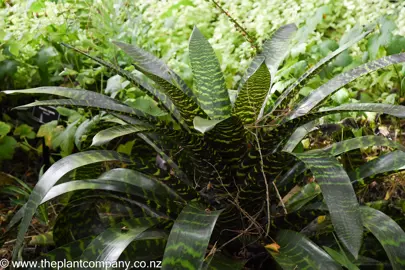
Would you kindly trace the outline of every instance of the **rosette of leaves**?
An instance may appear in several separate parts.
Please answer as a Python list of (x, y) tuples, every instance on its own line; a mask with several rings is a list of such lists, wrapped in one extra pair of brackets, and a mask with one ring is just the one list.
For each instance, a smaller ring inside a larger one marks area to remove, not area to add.
[[(349, 82), (376, 70), (405, 61), (405, 54), (395, 54), (362, 65), (336, 76), (302, 99), (298, 94), (307, 81), (337, 56), (372, 31), (366, 28), (313, 66), (279, 96), (271, 94), (275, 76), (288, 51), (290, 41), (296, 31), (296, 25), (290, 24), (280, 28), (263, 45), (263, 50), (254, 59), (242, 80), (235, 99), (232, 103), (215, 53), (203, 34), (195, 27), (189, 41), (189, 52), (195, 87), (191, 88), (161, 60), (135, 46), (118, 42), (114, 43), (131, 57), (137, 72), (131, 73), (95, 57), (88, 56), (97, 62), (112, 69), (157, 100), (161, 109), (170, 114), (170, 120), (164, 120), (101, 94), (84, 90), (55, 87), (5, 91), (9, 94), (53, 94), (64, 98), (36, 102), (19, 107), (24, 108), (41, 105), (79, 107), (110, 114), (118, 120), (116, 125), (99, 131), (92, 139), (93, 150), (72, 154), (55, 163), (39, 180), (26, 204), (11, 221), (9, 228), (19, 224), (13, 259), (17, 259), (33, 214), (40, 204), (66, 193), (71, 194), (68, 203), (58, 216), (53, 229), (53, 238), (57, 248), (42, 257), (55, 259), (111, 261), (122, 260), (162, 260), (162, 269), (224, 269), (250, 267), (255, 269), (266, 268), (273, 263), (284, 269), (357, 269), (363, 265), (389, 264), (395, 269), (403, 269), (405, 265), (405, 234), (397, 223), (382, 212), (359, 204), (352, 181), (402, 169), (405, 162), (404, 146), (380, 136), (362, 136), (340, 141), (323, 148), (302, 152), (296, 147), (323, 116), (345, 112), (375, 112), (405, 118), (405, 107), (384, 104), (364, 103), (347, 104), (324, 110), (319, 109), (323, 101)], [(380, 145), (397, 150), (362, 165), (353, 171), (346, 171), (340, 162), (340, 156), (353, 150)], [(103, 149), (103, 145), (124, 136), (134, 138), (129, 156)], [(367, 257), (369, 251), (362, 249), (363, 239), (373, 241), (376, 252), (383, 255), (381, 261)], [(311, 175), (314, 181), (307, 183), (302, 179), (305, 174)], [(104, 173), (93, 169), (98, 164), (103, 164)]]

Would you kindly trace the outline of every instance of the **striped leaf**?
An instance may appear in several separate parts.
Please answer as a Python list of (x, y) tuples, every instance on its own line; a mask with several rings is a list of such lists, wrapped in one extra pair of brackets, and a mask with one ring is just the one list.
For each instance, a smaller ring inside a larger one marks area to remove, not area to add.
[(190, 61), (196, 85), (196, 95), (200, 106), (211, 120), (221, 120), (229, 117), (231, 113), (231, 104), (223, 75), (214, 51), (209, 43), (197, 27), (194, 27), (189, 43), (189, 53)]
[(361, 246), (363, 232), (362, 223), (359, 212), (359, 205), (353, 188), (350, 180), (346, 172), (338, 161), (333, 157), (327, 153), (320, 151), (309, 151), (301, 154), (291, 153), (305, 163), (306, 167), (311, 171), (321, 188), (322, 193), (329, 210), (333, 225), (338, 237), (344, 245), (351, 253), (356, 259)]
[(283, 151), (290, 152), (294, 151), (296, 147), (308, 133), (315, 129), (315, 128), (319, 121), (315, 120), (307, 123), (295, 129), (291, 136), (290, 137), (287, 141), (284, 146)]
[[(94, 237), (89, 237), (77, 240), (56, 248), (47, 253), (42, 255), (36, 259), (39, 264), (41, 260), (53, 261), (62, 262), (68, 258), (72, 258), (66, 260), (69, 261), (80, 257), (85, 247), (91, 242)], [(52, 270), (54, 269), (49, 263), (49, 267), (45, 265), (43, 269), (48, 270)], [(31, 267), (27, 270), (34, 270), (38, 269), (38, 267)]]
[(130, 162), (129, 159), (113, 151), (107, 151), (104, 150), (100, 151), (90, 151), (73, 154), (62, 159), (57, 162), (50, 167), (39, 180), (32, 192), (27, 202), (22, 220), (20, 224), (16, 242), (13, 251), (13, 261), (17, 258), (18, 253), (23, 243), (24, 237), (37, 208), (46, 194), (59, 179), (71, 171), (82, 166), (94, 163), (109, 161), (115, 161)]
[(345, 44), (340, 46), (339, 48), (328, 55), (321, 60), (315, 65), (299, 77), (297, 81), (288, 87), (276, 101), (274, 105), (270, 108), (265, 116), (258, 120), (258, 122), (261, 121), (269, 116), (273, 113), (275, 109), (282, 109), (286, 108), (288, 104), (296, 95), (300, 89), (298, 86), (303, 86), (307, 80), (324, 66), (341, 53), (362, 39), (374, 30), (370, 29), (365, 31), (360, 35), (350, 40)]
[(197, 206), (189, 204), (185, 207), (176, 220), (170, 233), (164, 255), (162, 269), (201, 269), (210, 238), (216, 222), (221, 212), (222, 211), (207, 211)]
[(90, 103), (93, 101), (103, 102), (105, 104), (112, 105), (117, 104), (126, 105), (119, 101), (93, 91), (90, 91), (82, 89), (78, 89), (62, 87), (39, 87), (37, 88), (33, 88), (21, 90), (7, 90), (3, 92), (6, 94), (42, 94), (55, 95), (71, 99), (86, 100)]
[(338, 75), (312, 92), (305, 98), (285, 117), (288, 119), (294, 119), (298, 117), (306, 114), (311, 111), (314, 107), (327, 97), (329, 96), (345, 85), (354, 80), (362, 76), (372, 72), (389, 66), (395, 64), (405, 62), (405, 53), (400, 54), (392, 55), (382, 58), (362, 65), (347, 72)]
[(280, 65), (288, 54), (289, 50), (290, 43), (296, 32), (297, 28), (295, 24), (288, 24), (283, 26), (282, 26), (272, 35), (270, 39), (264, 42), (261, 55), (264, 55), (266, 59), (265, 62), (271, 75), (273, 81)]
[(151, 94), (157, 98), (161, 103), (164, 106), (165, 110), (171, 114), (174, 120), (175, 120), (184, 128), (188, 131), (188, 126), (184, 122), (179, 112), (167, 95), (152, 86), (142, 78), (132, 73), (103, 60), (99, 58), (93, 56), (83, 51), (64, 43), (60, 43), (66, 47), (72, 49), (81, 54), (93, 60), (101, 65), (106, 67), (114, 71), (118, 74), (134, 84), (142, 90)]
[(389, 172), (394, 171), (405, 170), (405, 152), (398, 150), (381, 156), (366, 163), (348, 174), (353, 183), (363, 179), (377, 174)]
[(101, 115), (97, 115), (89, 119), (87, 119), (80, 124), (76, 131), (74, 136), (74, 140), (76, 147), (80, 150), (82, 150), (82, 137), (86, 135), (91, 129), (97, 127), (97, 125), (101, 120)]
[(144, 125), (143, 126), (139, 125), (118, 125), (120, 126), (116, 126), (106, 129), (105, 129), (97, 133), (93, 138), (92, 142), (92, 146), (100, 146), (107, 143), (116, 138), (131, 134), (134, 134), (140, 132), (150, 131), (152, 130), (150, 126)]
[(128, 55), (132, 58), (134, 62), (133, 64), (139, 68), (162, 79), (176, 87), (180, 88), (189, 98), (194, 98), (193, 92), (177, 74), (173, 71), (160, 59), (154, 56), (148, 52), (134, 45), (127, 44), (119, 41), (114, 41), (113, 43), (124, 51)]
[(298, 210), (320, 194), (321, 192), (320, 188), (318, 184), (313, 182), (313, 183), (308, 184), (301, 188), (299, 192), (295, 194), (285, 203), (285, 207), (286, 207), (288, 213), (290, 213)]
[[(282, 26), (272, 35), (270, 39), (265, 41), (263, 45), (263, 52), (259, 55), (264, 55), (266, 59), (265, 62), (268, 68), (271, 75), (271, 85), (275, 84), (274, 83), (275, 77), (278, 70), (279, 66), (283, 61), (288, 54), (289, 53), (290, 43), (292, 39), (295, 35), (297, 28), (295, 24), (289, 24)], [(260, 107), (260, 112), (258, 118), (262, 117), (266, 106), (271, 95), (270, 88), (265, 98)]]
[(282, 230), (277, 234), (276, 241), (280, 248), (277, 252), (267, 249), (272, 256), (284, 270), (291, 270), (298, 269), (302, 270), (325, 269), (342, 269), (329, 255), (318, 246), (300, 233), (288, 230)]
[(148, 115), (142, 111), (132, 108), (126, 105), (116, 104), (109, 104), (102, 101), (95, 101), (67, 99), (56, 99), (54, 100), (37, 101), (21, 106), (15, 108), (18, 109), (24, 109), (37, 106), (68, 106), (77, 107), (92, 108), (98, 110), (105, 110), (111, 112), (115, 112), (122, 113), (134, 116), (140, 119), (146, 119), (152, 122), (157, 122), (157, 120), (154, 116)]
[[(119, 169), (108, 172), (99, 179), (77, 180), (57, 185), (52, 188), (46, 195), (41, 202), (41, 204), (53, 199), (59, 196), (73, 191), (86, 190), (105, 190), (119, 193), (123, 196), (131, 195), (143, 199), (144, 202), (153, 201), (157, 206), (157, 210), (161, 210), (168, 211), (168, 213), (179, 213), (182, 205), (184, 205), (184, 200), (172, 190), (158, 181), (131, 170), (125, 169)], [(17, 214), (21, 211), (25, 211), (25, 206), (23, 206)], [(134, 178), (127, 178), (131, 176)], [(164, 207), (166, 209), (160, 209)]]
[[(128, 219), (113, 227), (106, 230), (95, 238), (84, 251), (80, 258), (83, 261), (99, 261), (110, 262), (117, 261), (125, 249), (129, 246), (131, 242), (138, 240), (144, 240), (161, 239), (167, 237), (165, 232), (156, 230), (147, 232), (147, 230), (157, 224), (159, 220), (155, 218), (137, 218), (135, 219)], [(112, 267), (104, 268), (93, 268), (95, 269), (113, 269)], [(132, 260), (136, 260), (135, 256)]]
[(156, 83), (154, 87), (159, 91), (166, 94), (180, 114), (182, 118), (188, 126), (192, 126), (192, 122), (195, 116), (205, 117), (206, 115), (196, 103), (196, 99), (192, 92), (178, 76), (172, 71), (159, 59), (137, 47), (119, 42), (114, 43), (131, 56), (135, 63), (134, 62), (135, 67)]
[(262, 57), (262, 62), (258, 67), (247, 80), (238, 94), (233, 110), (234, 114), (240, 117), (244, 124), (249, 124), (254, 122), (259, 114), (260, 109), (269, 90), (270, 86), (270, 74), (268, 69), (264, 61), (264, 57)]
[(341, 265), (345, 267), (349, 270), (360, 270), (358, 267), (349, 260), (343, 250), (342, 250), (339, 252), (326, 246), (323, 246), (323, 247), (328, 254), (337, 262)]
[(140, 196), (147, 200), (154, 200), (161, 203), (161, 206), (163, 206), (170, 211), (177, 212), (177, 209), (181, 208), (185, 203), (184, 199), (175, 191), (160, 181), (150, 176), (145, 175), (136, 171), (122, 168), (111, 170), (103, 174), (99, 179), (109, 180), (120, 179), (120, 181), (136, 186), (140, 187), (143, 194)]
[(335, 143), (321, 149), (320, 151), (326, 151), (330, 154), (336, 156), (341, 154), (355, 149), (371, 147), (372, 146), (386, 146), (399, 149), (405, 152), (405, 147), (398, 143), (394, 141), (388, 139), (382, 136), (361, 136), (363, 137), (358, 137), (350, 139)]
[(399, 270), (405, 268), (405, 234), (402, 228), (396, 223), (390, 217), (379, 211), (370, 207), (362, 206), (360, 209), (361, 216), (365, 227), (379, 240), (388, 256), (389, 259), (394, 270)]
[(335, 107), (323, 110), (322, 112), (330, 113), (337, 112), (354, 111), (375, 112), (382, 113), (390, 115), (401, 118), (405, 118), (405, 106), (399, 105), (384, 104), (374, 103), (351, 103), (349, 104), (345, 104)]
[(237, 91), (240, 91), (244, 85), (246, 81), (257, 69), (262, 63), (262, 56), (266, 59), (265, 63), (269, 70), (273, 81), (279, 66), (287, 55), (291, 39), (292, 39), (297, 29), (296, 24), (288, 24), (283, 26), (282, 26), (273, 34), (269, 40), (264, 41), (262, 52), (255, 56), (252, 61), (246, 72), (242, 78), (239, 86)]

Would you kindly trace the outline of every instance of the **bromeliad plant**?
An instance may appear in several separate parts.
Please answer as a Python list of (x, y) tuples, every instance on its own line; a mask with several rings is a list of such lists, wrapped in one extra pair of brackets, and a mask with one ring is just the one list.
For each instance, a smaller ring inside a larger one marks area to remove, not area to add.
[[(359, 205), (352, 182), (377, 174), (401, 169), (405, 161), (405, 147), (381, 136), (364, 136), (341, 141), (324, 148), (303, 152), (296, 147), (322, 116), (353, 111), (382, 113), (398, 117), (405, 117), (405, 107), (382, 104), (358, 103), (320, 110), (321, 103), (340, 88), (359, 77), (393, 64), (405, 62), (405, 53), (392, 55), (362, 65), (335, 77), (301, 100), (298, 93), (308, 80), (338, 55), (371, 32), (368, 28), (344, 44), (306, 72), (277, 98), (271, 91), (278, 68), (288, 53), (289, 44), (297, 28), (291, 24), (280, 28), (264, 43), (262, 52), (254, 58), (239, 87), (236, 98), (228, 93), (219, 63), (209, 43), (198, 29), (194, 28), (189, 43), (189, 56), (196, 86), (192, 90), (163, 62), (140, 48), (119, 42), (114, 43), (131, 57), (138, 72), (131, 73), (95, 57), (88, 56), (97, 62), (112, 69), (158, 100), (160, 107), (172, 116), (170, 121), (163, 120), (101, 94), (84, 90), (55, 87), (46, 87), (23, 90), (10, 90), (5, 93), (45, 94), (56, 95), (66, 98), (35, 102), (19, 108), (25, 108), (39, 105), (84, 107), (113, 115), (119, 124), (100, 131), (93, 137), (92, 147), (100, 147), (119, 137), (136, 136), (130, 157), (110, 150), (91, 150), (70, 155), (57, 162), (40, 178), (27, 203), (11, 220), (10, 228), (21, 221), (12, 259), (17, 259), (32, 217), (40, 204), (66, 193), (71, 195), (69, 202), (58, 216), (53, 229), (53, 236), (57, 248), (43, 256), (53, 259), (112, 261), (121, 260), (162, 260), (163, 269), (222, 269), (250, 267), (258, 269), (276, 261), (283, 269), (355, 269), (359, 265), (380, 263), (358, 254), (365, 254), (361, 248), (363, 239), (376, 239), (363, 232), (368, 230), (379, 240), (393, 269), (403, 269), (405, 265), (405, 234), (399, 225), (385, 214), (370, 207)], [(382, 146), (399, 149), (365, 164), (353, 171), (346, 171), (339, 161), (339, 156), (353, 150), (372, 146)], [(309, 172), (315, 180), (307, 184), (302, 177)], [(78, 129), (87, 130), (90, 124), (87, 120)], [(101, 170), (93, 170), (97, 164), (106, 171), (99, 176)]]

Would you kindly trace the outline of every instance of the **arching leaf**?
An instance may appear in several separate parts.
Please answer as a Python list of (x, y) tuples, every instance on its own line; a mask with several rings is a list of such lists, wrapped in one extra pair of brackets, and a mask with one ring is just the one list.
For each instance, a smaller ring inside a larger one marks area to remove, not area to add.
[(103, 151), (90, 151), (73, 154), (62, 159), (57, 162), (50, 167), (39, 180), (32, 192), (26, 204), (24, 214), (22, 218), (13, 252), (13, 260), (15, 260), (23, 242), (25, 234), (27, 231), (33, 216), (37, 208), (46, 194), (58, 180), (69, 172), (79, 167), (90, 164), (105, 161), (114, 161), (131, 162), (128, 158), (121, 155), (113, 151), (101, 150)]
[(347, 49), (359, 41), (372, 32), (372, 29), (368, 29), (360, 35), (341, 46), (337, 49), (325, 57), (299, 77), (297, 81), (288, 87), (276, 101), (274, 105), (270, 108), (265, 116), (257, 120), (261, 121), (269, 116), (273, 113), (275, 109), (284, 109), (288, 104), (292, 98), (294, 98), (300, 89), (297, 87), (300, 85), (304, 85), (304, 82), (310, 78), (312, 74), (316, 73), (318, 71), (329, 62), (334, 58)]
[(100, 146), (107, 143), (116, 138), (135, 133), (149, 131), (153, 130), (150, 126), (144, 125), (145, 126), (135, 125), (118, 125), (120, 126), (116, 126), (106, 129), (105, 129), (99, 132), (93, 137), (92, 146)]
[(119, 101), (93, 91), (90, 91), (82, 89), (78, 89), (62, 87), (40, 87), (36, 88), (33, 88), (21, 90), (7, 90), (3, 93), (10, 94), (42, 94), (55, 95), (67, 98), (81, 100), (86, 100), (90, 103), (94, 101), (95, 102), (102, 102), (106, 105), (114, 106), (112, 105), (117, 104), (125, 105)]
[(394, 270), (399, 270), (405, 268), (405, 234), (402, 228), (393, 220), (390, 217), (379, 211), (370, 207), (362, 206), (360, 209), (361, 216), (363, 220), (364, 226), (377, 238), (384, 248), (387, 254), (392, 266)]
[(192, 121), (195, 116), (205, 117), (206, 115), (196, 102), (196, 98), (192, 92), (181, 79), (160, 60), (147, 52), (135, 46), (119, 42), (113, 42), (119, 47), (127, 53), (135, 61), (134, 66), (149, 78), (155, 82), (154, 87), (169, 97), (169, 98), (179, 112), (182, 118), (188, 126), (192, 126)]
[(321, 188), (322, 193), (329, 210), (333, 225), (338, 237), (345, 246), (352, 254), (356, 259), (361, 246), (363, 230), (362, 223), (359, 212), (359, 205), (353, 188), (350, 180), (346, 172), (341, 165), (336, 159), (326, 152), (320, 151), (310, 151), (303, 153), (291, 153), (303, 162), (311, 171)]
[(287, 141), (284, 146), (283, 151), (290, 152), (292, 152), (305, 136), (315, 128), (319, 121), (315, 120), (310, 122), (309, 122), (295, 129), (294, 133), (293, 133)]
[(364, 75), (385, 67), (398, 63), (405, 62), (405, 53), (400, 54), (392, 55), (382, 58), (362, 65), (347, 72), (338, 75), (312, 92), (297, 105), (286, 117), (288, 119), (294, 119), (298, 117), (306, 114), (311, 111), (314, 107), (327, 97), (332, 94), (336, 91), (350, 82)]
[(141, 119), (147, 119), (150, 121), (157, 122), (156, 118), (141, 111), (130, 107), (126, 105), (116, 104), (109, 104), (102, 101), (75, 100), (73, 99), (56, 99), (54, 100), (37, 101), (28, 104), (16, 107), (16, 109), (23, 109), (38, 106), (68, 106), (89, 108), (93, 108), (97, 110), (104, 110), (112, 112), (117, 112), (132, 115), (137, 117)]
[(134, 65), (146, 72), (158, 77), (170, 84), (181, 89), (181, 91), (189, 97), (194, 99), (194, 95), (190, 88), (186, 85), (184, 81), (161, 60), (148, 52), (134, 45), (128, 44), (118, 41), (114, 41), (113, 43), (120, 48), (134, 60)]
[(365, 178), (381, 173), (385, 173), (386, 172), (404, 170), (405, 168), (405, 152), (398, 150), (386, 154), (381, 156), (366, 163), (361, 166), (354, 171), (353, 171), (348, 174), (353, 183)]
[[(289, 24), (282, 26), (272, 35), (270, 39), (265, 41), (263, 45), (262, 53), (258, 54), (265, 56), (265, 63), (269, 70), (271, 77), (271, 85), (275, 84), (274, 83), (275, 77), (278, 70), (279, 66), (283, 61), (288, 54), (290, 47), (290, 43), (296, 32), (297, 28), (295, 24)], [(267, 94), (266, 92), (266, 96), (260, 107), (260, 112), (257, 118), (261, 118), (263, 116), (264, 110), (271, 95), (270, 88)]]
[(365, 148), (373, 146), (386, 146), (399, 149), (405, 152), (405, 147), (398, 143), (394, 141), (388, 139), (382, 136), (376, 136), (370, 135), (372, 136), (365, 136), (349, 139), (339, 142), (330, 145), (319, 150), (313, 150), (316, 151), (326, 151), (335, 156), (342, 154), (342, 153), (361, 148)]
[[(139, 76), (114, 65), (99, 58), (93, 56), (83, 51), (64, 43), (60, 43), (64, 46), (74, 50), (79, 53), (110, 69), (115, 71), (118, 74), (133, 83), (141, 89), (146, 92), (150, 93), (158, 99), (166, 109), (173, 117), (176, 121), (182, 125), (182, 127), (188, 130), (188, 126), (184, 122), (179, 112), (167, 95), (162, 92), (160, 92), (157, 88), (153, 87), (145, 81), (143, 77)], [(185, 86), (185, 84), (181, 84)]]
[(282, 268), (282, 269), (287, 270), (301, 269), (305, 270), (314, 269), (342, 269), (329, 255), (318, 246), (300, 233), (288, 230), (282, 230), (277, 235), (276, 242), (280, 247), (277, 252), (267, 249), (272, 256)]
[(210, 238), (216, 222), (221, 212), (222, 211), (207, 211), (197, 206), (188, 204), (182, 211), (175, 222), (170, 233), (164, 255), (162, 269), (201, 269)]
[(350, 104), (345, 104), (335, 107), (323, 110), (322, 112), (335, 112), (354, 111), (377, 112), (386, 114), (401, 118), (405, 118), (405, 106), (399, 105), (384, 104), (374, 103), (348, 103)]
[[(134, 219), (126, 220), (115, 226), (106, 230), (95, 238), (84, 251), (80, 258), (82, 261), (102, 261), (109, 262), (118, 261), (119, 257), (132, 241), (141, 240), (148, 240), (161, 239), (167, 236), (163, 231), (153, 230), (148, 232), (146, 230), (157, 224), (159, 220), (155, 218), (138, 218)], [(96, 269), (105, 269), (107, 268), (93, 268)], [(136, 260), (136, 257), (132, 259)], [(107, 269), (113, 269), (112, 267)]]

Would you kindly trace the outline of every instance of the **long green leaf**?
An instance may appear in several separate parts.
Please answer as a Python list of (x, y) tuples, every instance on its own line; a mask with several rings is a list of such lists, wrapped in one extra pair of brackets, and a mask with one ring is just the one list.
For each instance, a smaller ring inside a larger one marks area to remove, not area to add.
[(261, 65), (257, 68), (247, 80), (238, 94), (233, 110), (235, 115), (239, 116), (245, 125), (246, 124), (253, 123), (258, 115), (259, 115), (260, 109), (269, 90), (270, 86), (270, 74), (263, 57)]
[(221, 120), (229, 117), (231, 113), (231, 104), (223, 75), (214, 51), (209, 43), (197, 27), (194, 27), (189, 43), (189, 51), (190, 61), (196, 85), (196, 95), (200, 106), (209, 117), (211, 120)]
[(267, 249), (272, 256), (284, 270), (295, 270), (293, 269), (307, 270), (342, 269), (329, 255), (318, 246), (303, 235), (297, 232), (288, 230), (282, 230), (277, 234), (276, 241), (280, 248), (278, 252)]
[(319, 185), (314, 182), (312, 183), (306, 184), (299, 192), (295, 194), (285, 203), (285, 207), (286, 207), (288, 213), (294, 212), (298, 210), (317, 196), (318, 196), (321, 192)]
[(405, 118), (405, 106), (399, 105), (384, 104), (376, 103), (353, 103), (349, 104), (345, 104), (335, 107), (328, 109), (323, 110), (322, 112), (335, 112), (354, 111), (377, 112), (386, 114), (401, 118)]
[(265, 62), (271, 74), (272, 80), (274, 80), (275, 75), (279, 66), (286, 56), (288, 54), (289, 44), (295, 33), (297, 29), (296, 24), (288, 24), (283, 26), (282, 26), (273, 34), (269, 40), (264, 41), (262, 52), (255, 56), (240, 82), (238, 89), (239, 92), (244, 85), (246, 81), (255, 71), (261, 65), (263, 56), (266, 60)]
[(67, 106), (78, 107), (93, 108), (97, 110), (104, 110), (112, 112), (116, 112), (123, 113), (131, 115), (136, 116), (141, 119), (147, 119), (152, 122), (157, 122), (156, 117), (147, 114), (142, 111), (132, 108), (126, 105), (116, 104), (109, 104), (102, 101), (97, 101), (93, 100), (91, 101), (85, 100), (63, 99), (57, 99), (53, 100), (37, 101), (28, 104), (16, 107), (16, 109), (23, 109), (38, 106)]
[(173, 190), (163, 183), (154, 178), (143, 174), (133, 170), (126, 169), (120, 168), (122, 169), (114, 169), (107, 172), (100, 176), (100, 179), (119, 179), (122, 181), (142, 188), (143, 195), (145, 199), (152, 200), (162, 201), (164, 206), (169, 210), (172, 210), (183, 206), (185, 202), (184, 199)]
[(91, 151), (73, 154), (60, 160), (51, 166), (38, 181), (31, 194), (26, 205), (25, 212), (21, 222), (13, 252), (13, 260), (16, 260), (19, 251), (23, 243), (24, 237), (37, 208), (46, 194), (58, 180), (69, 172), (75, 169), (85, 165), (106, 161), (116, 161), (131, 162), (128, 158), (121, 155), (113, 151), (104, 151)]
[(86, 135), (91, 129), (97, 126), (101, 119), (101, 115), (97, 115), (89, 119), (87, 119), (80, 124), (76, 131), (74, 137), (74, 141), (76, 146), (80, 151), (82, 148), (82, 137)]
[(335, 156), (342, 154), (342, 153), (361, 148), (366, 148), (372, 146), (386, 146), (399, 149), (405, 152), (405, 147), (398, 143), (394, 141), (388, 139), (382, 136), (376, 136), (373, 135), (369, 136), (365, 136), (349, 139), (339, 142), (330, 145), (319, 150), (313, 150), (316, 151), (322, 151), (322, 152), (326, 151)]
[[(41, 260), (53, 261), (58, 262), (62, 262), (68, 258), (74, 259), (79, 258), (83, 251), (86, 246), (91, 242), (94, 237), (88, 237), (74, 241), (62, 246), (58, 247), (47, 253), (40, 256), (36, 260), (39, 264)], [(45, 267), (41, 269), (48, 270), (53, 270), (50, 264), (49, 267)], [(29, 270), (34, 270), (38, 269), (38, 267), (30, 267)], [(69, 259), (66, 260), (69, 261)]]
[(265, 62), (270, 72), (273, 81), (280, 65), (288, 54), (289, 52), (289, 46), (292, 39), (297, 30), (296, 25), (292, 23), (282, 26), (272, 35), (270, 39), (265, 41), (263, 45), (262, 53), (261, 54), (265, 56), (266, 59)]
[(348, 174), (353, 183), (365, 178), (378, 174), (393, 171), (405, 170), (405, 152), (398, 150), (384, 155), (372, 160), (361, 166), (354, 171)]
[(335, 158), (326, 152), (318, 151), (309, 151), (304, 153), (290, 153), (305, 163), (306, 167), (311, 170), (321, 188), (324, 199), (328, 207), (335, 230), (339, 238), (356, 259), (361, 246), (363, 232), (361, 219), (359, 213), (359, 205), (353, 188), (350, 180), (346, 172)]
[(296, 147), (302, 140), (305, 136), (315, 128), (319, 121), (315, 120), (310, 122), (309, 122), (295, 129), (294, 133), (293, 133), (287, 141), (284, 146), (283, 151), (290, 152), (294, 151)]
[(120, 48), (134, 60), (134, 64), (138, 67), (147, 72), (159, 77), (169, 83), (176, 87), (180, 88), (189, 98), (194, 98), (193, 92), (178, 75), (167, 66), (162, 60), (158, 58), (146, 51), (134, 45), (127, 44), (119, 41), (114, 41), (113, 43)]
[(79, 53), (82, 54), (100, 64), (114, 71), (121, 76), (125, 78), (140, 88), (140, 89), (150, 93), (158, 99), (163, 105), (166, 109), (166, 111), (170, 112), (173, 117), (184, 129), (188, 130), (188, 126), (184, 122), (179, 112), (167, 95), (160, 91), (156, 88), (147, 83), (143, 77), (137, 75), (132, 73), (112, 64), (101, 59), (93, 56), (85, 52), (67, 44), (61, 43), (64, 46), (74, 50)]
[[(84, 261), (100, 261), (109, 262), (118, 261), (119, 257), (132, 241), (150, 239), (148, 240), (165, 238), (167, 235), (162, 231), (152, 231), (153, 233), (147, 233), (146, 230), (157, 224), (159, 220), (155, 218), (137, 218), (123, 221), (117, 226), (108, 229), (95, 238), (84, 251), (80, 259)], [(112, 267), (104, 268), (93, 268), (95, 269), (113, 269)], [(136, 260), (136, 257), (132, 259)]]
[(93, 91), (90, 91), (82, 89), (78, 89), (62, 87), (39, 87), (37, 88), (33, 88), (21, 90), (7, 90), (3, 92), (6, 94), (44, 94), (61, 96), (66, 98), (91, 101), (96, 101), (111, 105), (118, 104), (125, 105), (119, 101)]
[[(275, 77), (278, 70), (279, 66), (283, 61), (288, 54), (289, 53), (290, 43), (296, 32), (297, 28), (295, 24), (289, 24), (282, 26), (272, 35), (270, 39), (265, 41), (263, 45), (263, 52), (259, 55), (264, 55), (266, 59), (265, 62), (268, 68), (271, 75), (271, 85), (275, 84), (274, 83)], [(266, 92), (266, 96), (262, 103), (260, 107), (260, 112), (257, 117), (260, 118), (263, 116), (264, 110), (271, 95), (270, 88), (267, 94)]]
[(359, 270), (359, 268), (348, 259), (346, 255), (342, 250), (339, 252), (326, 246), (323, 247), (334, 260), (340, 264), (345, 267), (349, 270)]
[[(196, 101), (196, 98), (192, 92), (181, 79), (160, 60), (147, 52), (135, 46), (119, 42), (113, 42), (128, 54), (135, 61), (134, 66), (149, 78), (155, 82), (154, 87), (166, 95), (170, 99), (174, 106), (179, 112), (182, 118), (188, 126), (192, 126), (192, 121), (195, 116), (205, 117), (206, 115), (203, 110), (199, 107)], [(182, 123), (181, 119), (180, 123)]]
[(274, 105), (270, 108), (268, 113), (257, 121), (259, 122), (271, 115), (274, 111), (276, 109), (280, 107), (280, 109), (284, 109), (290, 100), (295, 97), (299, 90), (298, 86), (303, 84), (313, 73), (317, 71), (335, 57), (359, 41), (372, 32), (372, 29), (365, 31), (360, 35), (341, 46), (336, 50), (331, 53), (325, 57), (316, 64), (302, 75), (301, 75), (297, 81), (288, 87), (276, 101)]
[(197, 206), (189, 204), (185, 207), (176, 220), (169, 236), (163, 259), (163, 265), (162, 269), (201, 269), (210, 238), (216, 222), (219, 216), (222, 211), (216, 211), (208, 212)]
[(151, 128), (147, 126), (133, 125), (118, 125), (120, 126), (116, 126), (106, 129), (105, 129), (99, 132), (93, 137), (92, 146), (100, 146), (107, 143), (116, 138), (131, 134), (134, 134), (140, 132), (151, 131)]
[[(142, 198), (147, 202), (152, 201), (157, 204), (159, 209), (163, 206), (167, 209), (166, 210), (173, 213), (180, 212), (179, 210), (184, 202), (178, 195), (175, 200), (164, 196), (169, 194), (165, 192), (153, 190), (152, 187), (158, 186), (157, 184), (153, 183), (151, 179), (147, 179), (145, 176), (141, 176), (145, 179), (138, 179), (141, 177), (137, 175), (138, 178), (132, 179), (134, 183), (129, 183), (128, 179), (124, 178), (124, 179), (115, 178), (114, 180), (110, 179), (100, 179), (78, 180), (73, 181), (61, 184), (55, 186), (49, 191), (41, 202), (41, 204), (46, 202), (56, 197), (69, 192), (89, 189), (92, 190), (104, 190), (116, 192), (128, 195), (138, 196), (138, 198)], [(140, 182), (150, 186), (142, 186), (136, 182)], [(159, 216), (164, 216), (161, 214), (156, 214)]]
[(340, 74), (321, 86), (317, 89), (312, 92), (305, 98), (285, 117), (288, 119), (294, 119), (298, 117), (306, 114), (311, 111), (314, 107), (327, 97), (345, 85), (361, 76), (397, 63), (405, 62), (405, 52), (400, 54), (393, 55), (387, 56), (382, 58), (362, 65), (347, 72)]
[(382, 245), (387, 254), (393, 268), (395, 270), (405, 269), (405, 233), (401, 227), (393, 220), (390, 217), (379, 211), (369, 207), (363, 206), (359, 208), (363, 221), (364, 226), (377, 238)]

